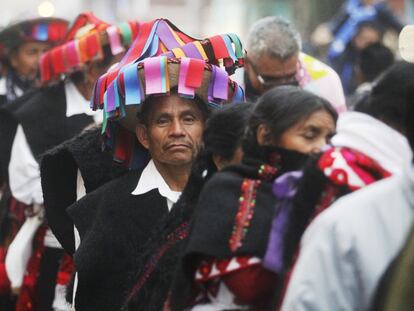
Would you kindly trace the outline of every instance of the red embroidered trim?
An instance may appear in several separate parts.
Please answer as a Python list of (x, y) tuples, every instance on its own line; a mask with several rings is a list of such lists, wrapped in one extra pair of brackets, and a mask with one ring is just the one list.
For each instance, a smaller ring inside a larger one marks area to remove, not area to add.
[(44, 239), (47, 228), (46, 226), (41, 226), (37, 232), (35, 238), (35, 248), (33, 253), (29, 261), (20, 291), (20, 293), (16, 305), (16, 311), (31, 311), (35, 310), (36, 292), (36, 285), (39, 272), (40, 268), (40, 265), (44, 249)]
[(195, 278), (197, 282), (205, 282), (228, 274), (248, 267), (261, 264), (261, 262), (258, 258), (250, 256), (238, 256), (228, 259), (223, 259), (211, 258), (203, 260), (200, 264), (197, 270)]
[(74, 263), (72, 257), (65, 253), (61, 260), (56, 280), (56, 284), (67, 286), (69, 283), (73, 273), (75, 272), (75, 268)]
[(166, 243), (158, 249), (155, 253), (145, 265), (144, 272), (141, 276), (129, 295), (127, 301), (130, 301), (140, 290), (147, 280), (155, 270), (160, 260), (168, 250), (172, 247), (179, 241), (184, 240), (188, 236), (189, 232), (189, 223), (185, 222), (177, 228), (169, 235), (168, 235)]
[[(380, 179), (390, 176), (391, 174), (385, 170), (374, 160), (364, 154), (352, 149), (341, 147), (335, 147), (326, 151), (319, 160), (318, 165), (319, 167), (330, 181), (337, 186), (346, 186), (351, 191), (355, 191)], [(358, 179), (358, 183), (352, 184), (349, 179), (348, 171), (352, 171)], [(335, 164), (335, 160), (339, 157), (343, 158), (340, 164)]]
[(261, 180), (245, 179), (241, 186), (241, 191), (242, 193), (239, 199), (239, 209), (237, 213), (235, 218), (235, 222), (229, 242), (230, 249), (233, 253), (242, 246), (242, 242), (247, 233), (251, 220), (253, 216), (254, 210), (256, 203), (256, 199), (257, 189), (261, 183)]
[(264, 165), (261, 165), (258, 172), (259, 176), (260, 179), (269, 180), (273, 179), (276, 174), (278, 170), (276, 167), (266, 164), (262, 164)]

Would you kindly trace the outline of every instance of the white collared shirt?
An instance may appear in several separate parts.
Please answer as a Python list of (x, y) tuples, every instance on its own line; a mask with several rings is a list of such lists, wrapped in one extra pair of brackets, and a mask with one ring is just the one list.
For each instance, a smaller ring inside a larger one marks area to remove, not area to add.
[(134, 195), (141, 195), (146, 193), (154, 189), (158, 189), (160, 195), (164, 197), (167, 201), (168, 209), (171, 210), (173, 204), (177, 202), (182, 192), (172, 191), (159, 172), (154, 163), (152, 159), (148, 164), (143, 171), (136, 187), (131, 194)]
[[(7, 95), (7, 84), (6, 77), (1, 77), (0, 80), (0, 95)], [(19, 97), (23, 95), (23, 90), (18, 87), (15, 84), (14, 89), (14, 91), (17, 97)]]
[[(35, 159), (28, 143), (22, 126), (18, 125), (15, 137), (13, 142), (9, 167), (10, 188), (13, 195), (16, 199), (26, 204), (30, 204), (34, 203), (43, 204), (43, 196), (41, 184), (39, 164)], [(94, 117), (95, 123), (101, 119), (102, 114), (92, 111), (89, 107), (89, 103), (80, 93), (72, 82), (68, 81), (65, 84), (66, 106), (66, 116), (69, 117), (78, 114), (86, 114)]]
[(65, 92), (67, 104), (66, 107), (66, 117), (70, 117), (74, 115), (83, 114), (90, 115), (88, 116), (93, 116), (95, 123), (101, 123), (103, 119), (103, 114), (99, 111), (95, 111), (91, 110), (90, 106), (90, 102), (84, 98), (82, 94), (81, 94), (73, 83), (68, 80), (65, 84)]

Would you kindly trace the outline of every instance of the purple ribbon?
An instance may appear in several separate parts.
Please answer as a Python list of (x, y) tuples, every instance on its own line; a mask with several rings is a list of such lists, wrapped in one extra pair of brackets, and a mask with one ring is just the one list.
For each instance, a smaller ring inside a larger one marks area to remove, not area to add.
[(298, 180), (302, 177), (302, 172), (296, 171), (287, 173), (279, 177), (274, 183), (273, 188), (273, 192), (280, 201), (277, 211), (276, 217), (273, 219), (271, 232), (263, 264), (266, 268), (280, 274), (284, 267), (283, 256), (284, 242), (287, 225), (289, 220), (290, 212), (292, 207), (291, 200), (296, 193)]
[(160, 39), (164, 44), (167, 48), (169, 50), (173, 50), (171, 49), (179, 47), (181, 46), (174, 37), (167, 23), (163, 20), (161, 20), (158, 25), (157, 29), (157, 33)]
[(107, 89), (106, 93), (107, 97), (107, 100), (106, 111), (109, 113), (115, 110), (116, 109), (115, 104), (115, 96), (116, 96), (115, 92), (114, 83), (117, 81), (113, 80)]
[(215, 71), (215, 75), (213, 93), (213, 97), (216, 99), (228, 100), (228, 74), (224, 69), (217, 67)]
[(184, 51), (184, 53), (185, 55), (190, 58), (202, 59), (203, 61), (203, 58), (200, 53), (196, 46), (195, 47), (194, 43), (190, 42), (191, 43), (186, 44), (180, 48)]

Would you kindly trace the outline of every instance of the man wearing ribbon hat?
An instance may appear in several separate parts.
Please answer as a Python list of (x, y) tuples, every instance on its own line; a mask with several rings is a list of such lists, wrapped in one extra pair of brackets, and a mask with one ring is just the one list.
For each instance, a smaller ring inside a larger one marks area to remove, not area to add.
[[(11, 233), (13, 240), (9, 247), (5, 262), (6, 268), (13, 290), (18, 294), (17, 309), (29, 305), (34, 305), (35, 310), (50, 310), (53, 304), (54, 308), (68, 309), (64, 297), (64, 287), (68, 281), (73, 268), (70, 257), (64, 256), (64, 251), (44, 221), (43, 213), (43, 201), (38, 160), (41, 154), (77, 134), (87, 127), (102, 120), (99, 115), (89, 110), (89, 102), (95, 81), (110, 65), (116, 61), (138, 32), (138, 24), (134, 22), (125, 23), (120, 26), (113, 26), (99, 19), (90, 13), (84, 13), (79, 15), (66, 35), (65, 42), (42, 55), (40, 67), (41, 79), (45, 86), (32, 94), (12, 116), (17, 126), (12, 146), (9, 167), (9, 180), (12, 197), (11, 202), (17, 201), (26, 205), (19, 223), (12, 223)], [(30, 251), (34, 242), (33, 252)]]
[(246, 49), (248, 53), (246, 59), (246, 64), (244, 74), (244, 82), (246, 90), (246, 95), (248, 99), (252, 100), (256, 98), (272, 87), (288, 84), (297, 85), (322, 97), (329, 101), (339, 113), (346, 110), (345, 99), (341, 83), (337, 74), (328, 66), (314, 58), (301, 52), (301, 38), (299, 33), (290, 22), (282, 18), (273, 16), (269, 16), (262, 19), (253, 24), (248, 33)]
[[(3, 75), (0, 79), (0, 109), (13, 110), (17, 109), (21, 105), (15, 104), (15, 99), (19, 97), (34, 87), (34, 83), (38, 73), (38, 65), (41, 54), (63, 39), (67, 30), (67, 21), (59, 18), (37, 18), (14, 23), (4, 28), (0, 33), (0, 65)], [(10, 289), (9, 282), (4, 270), (4, 260), (5, 252), (1, 248), (0, 255), (0, 308), (11, 308), (8, 304), (10, 303), (8, 294)], [(10, 150), (12, 141), (12, 137), (8, 140), (5, 132), (2, 128), (0, 140), (1, 142), (0, 146), (1, 154), (6, 150)], [(1, 188), (0, 193), (8, 193), (7, 188), (7, 172), (0, 170), (0, 182)], [(0, 203), (1, 214), (0, 219), (4, 218), (4, 212), (7, 212), (7, 207)], [(9, 122), (8, 118), (1, 118), (0, 123), (3, 128)], [(0, 165), (3, 165), (4, 157), (0, 157)], [(4, 166), (7, 167), (6, 162)]]
[[(200, 41), (189, 37), (165, 19), (142, 24), (140, 34), (119, 65), (99, 79), (95, 89), (94, 100), (95, 106), (104, 108), (103, 130), (105, 146), (113, 152), (114, 160), (129, 167), (131, 171), (91, 192), (67, 209), (79, 235), (74, 259), (77, 272), (75, 306), (79, 310), (119, 310), (136, 278), (132, 274), (140, 249), (159, 220), (166, 216), (180, 195), (187, 181), (192, 163), (202, 144), (201, 139), (204, 126), (210, 107), (217, 108), (228, 102), (244, 99), (243, 90), (229, 78), (228, 72), (217, 64), (222, 63), (229, 73), (242, 64), (242, 53), (236, 53), (233, 46), (241, 47), (238, 37), (231, 35), (218, 36)], [(72, 244), (67, 247), (73, 251), (75, 238), (71, 236)], [(57, 231), (59, 226), (52, 225)]]
[[(38, 65), (41, 54), (63, 39), (66, 33), (67, 27), (67, 21), (57, 18), (38, 18), (36, 19), (26, 20), (8, 26), (0, 32), (0, 65), (3, 75), (0, 79), (0, 108), (15, 109), (19, 106), (11, 103), (34, 86), (34, 83), (38, 73)], [(1, 144), (0, 149), (8, 148), (11, 143), (6, 141), (2, 135)], [(0, 171), (0, 184), (7, 181), (7, 175)], [(0, 123), (5, 123), (5, 120), (0, 120)]]

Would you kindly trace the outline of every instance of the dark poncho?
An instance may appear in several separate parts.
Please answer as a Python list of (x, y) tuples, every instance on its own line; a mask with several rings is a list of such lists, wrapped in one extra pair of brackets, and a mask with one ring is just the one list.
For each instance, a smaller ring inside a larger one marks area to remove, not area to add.
[(42, 157), (41, 166), (41, 175), (45, 209), (49, 225), (57, 238), (63, 247), (69, 254), (73, 254), (75, 250), (73, 222), (66, 212), (66, 208), (75, 202), (77, 198), (76, 187), (77, 189), (77, 175), (78, 169), (84, 182), (86, 193), (90, 192), (107, 182), (125, 173), (126, 169), (115, 164), (110, 153), (102, 151), (102, 142), (100, 132), (100, 128), (96, 127), (82, 133), (74, 138), (50, 150)]
[(133, 285), (135, 280), (131, 274), (136, 270), (134, 266), (139, 253), (157, 224), (168, 212), (166, 199), (160, 195), (157, 189), (141, 195), (132, 195), (131, 192), (135, 189), (142, 171), (132, 171), (122, 176), (109, 182), (84, 197), (68, 208), (68, 212), (80, 234), (81, 243), (74, 255), (75, 264), (78, 272), (78, 285), (75, 304), (76, 310), (120, 310), (126, 298), (128, 291)]

